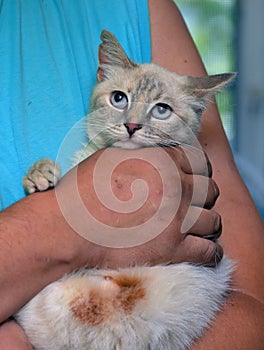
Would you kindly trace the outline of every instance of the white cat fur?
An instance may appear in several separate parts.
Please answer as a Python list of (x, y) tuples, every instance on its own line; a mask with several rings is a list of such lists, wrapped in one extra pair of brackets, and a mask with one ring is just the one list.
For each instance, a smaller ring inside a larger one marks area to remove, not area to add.
[[(166, 266), (144, 267), (139, 267), (116, 270), (99, 270), (83, 269), (49, 285), (28, 303), (15, 317), (25, 330), (33, 346), (39, 350), (183, 350), (189, 347), (193, 340), (201, 336), (204, 330), (212, 321), (216, 312), (220, 309), (226, 294), (229, 289), (232, 266), (228, 259), (224, 258), (216, 268), (211, 268), (184, 263)], [(126, 283), (128, 302), (120, 300), (120, 293), (125, 294), (124, 290), (112, 278), (116, 276), (127, 276)], [(100, 304), (100, 296), (105, 302), (102, 306), (106, 309), (100, 313), (100, 309), (93, 308), (91, 300), (95, 294), (99, 297), (94, 301)], [(139, 282), (135, 292), (129, 285), (129, 278)], [(75, 303), (76, 297), (81, 299)], [(130, 308), (129, 301), (133, 304)]]

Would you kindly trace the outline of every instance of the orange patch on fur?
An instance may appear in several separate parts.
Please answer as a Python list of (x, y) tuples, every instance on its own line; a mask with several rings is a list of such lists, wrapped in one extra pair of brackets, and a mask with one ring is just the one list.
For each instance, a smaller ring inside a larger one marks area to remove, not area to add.
[(145, 297), (146, 293), (145, 289), (142, 284), (142, 282), (139, 278), (123, 275), (119, 275), (115, 277), (114, 276), (113, 281), (119, 286), (120, 290), (120, 291), (114, 301), (114, 305), (115, 309), (116, 307), (121, 309), (126, 313), (131, 313), (137, 302)]
[(71, 310), (73, 315), (76, 319), (82, 323), (86, 323), (90, 325), (90, 326), (94, 326), (98, 325), (106, 320), (109, 316), (109, 310), (108, 303), (100, 295), (100, 294), (95, 291), (91, 291), (88, 296), (79, 296), (72, 300), (69, 306)]
[(69, 306), (74, 318), (80, 322), (88, 324), (90, 326), (96, 326), (109, 320), (119, 314), (131, 314), (138, 301), (144, 299), (146, 292), (144, 287), (140, 278), (128, 276), (124, 275), (111, 276), (109, 275), (104, 276), (104, 279), (108, 280), (116, 284), (118, 288), (114, 293), (109, 289), (109, 294), (101, 291), (100, 288), (91, 290), (87, 295), (80, 295), (78, 296), (70, 302)]

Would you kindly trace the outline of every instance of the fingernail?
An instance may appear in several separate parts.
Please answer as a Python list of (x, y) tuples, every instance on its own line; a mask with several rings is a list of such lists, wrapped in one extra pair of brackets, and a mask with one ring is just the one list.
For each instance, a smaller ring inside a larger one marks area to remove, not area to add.
[(215, 200), (218, 198), (220, 193), (219, 188), (215, 182), (214, 183), (214, 188), (215, 196)]
[(215, 251), (215, 264), (217, 265), (222, 259), (224, 254), (223, 249), (220, 245), (217, 245)]
[(208, 159), (207, 164), (208, 177), (212, 178), (213, 170), (212, 171), (212, 166), (209, 160)]
[(215, 224), (214, 228), (215, 230), (214, 235), (215, 239), (218, 239), (220, 236), (222, 232), (222, 221), (221, 216), (217, 215), (217, 219), (215, 220)]

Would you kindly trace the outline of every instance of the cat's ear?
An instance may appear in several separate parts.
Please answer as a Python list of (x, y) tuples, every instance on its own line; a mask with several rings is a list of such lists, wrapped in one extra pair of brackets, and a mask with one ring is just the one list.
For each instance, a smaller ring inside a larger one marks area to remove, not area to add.
[(191, 77), (187, 77), (187, 87), (188, 91), (198, 98), (207, 99), (211, 97), (222, 90), (222, 88), (232, 81), (236, 74), (234, 73), (225, 73), (223, 74), (213, 75), (209, 76), (197, 77), (199, 78)]
[(110, 32), (106, 30), (103, 30), (100, 37), (102, 41), (99, 47), (99, 67), (97, 73), (97, 77), (98, 81), (102, 81), (109, 78), (113, 70), (113, 66), (118, 66), (124, 68), (129, 69), (137, 66), (137, 64), (130, 60), (125, 53), (115, 36)]

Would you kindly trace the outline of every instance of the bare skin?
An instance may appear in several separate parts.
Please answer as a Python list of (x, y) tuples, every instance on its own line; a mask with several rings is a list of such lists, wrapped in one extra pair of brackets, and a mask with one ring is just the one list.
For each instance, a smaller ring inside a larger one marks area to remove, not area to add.
[(22, 328), (15, 322), (11, 320), (4, 323), (0, 328), (0, 345), (2, 349), (9, 350), (31, 350), (33, 349), (28, 340)]
[[(224, 311), (217, 319), (214, 325), (205, 335), (200, 342), (191, 348), (196, 350), (201, 349), (263, 349), (264, 339), (264, 311), (263, 307), (264, 299), (264, 266), (262, 260), (264, 245), (264, 234), (263, 223), (251, 198), (237, 171), (221, 122), (216, 105), (212, 104), (203, 117), (202, 127), (200, 135), (200, 141), (211, 161), (214, 172), (214, 178), (220, 189), (220, 195), (215, 208), (221, 215), (223, 222), (223, 231), (220, 240), (225, 252), (237, 262), (236, 272), (234, 278), (234, 285), (240, 292), (234, 292), (226, 304)], [(160, 1), (156, 0), (149, 0), (151, 24), (152, 46), (153, 61), (172, 71), (182, 74), (197, 76), (206, 74), (204, 67), (180, 13), (171, 0)]]
[[(211, 241), (200, 237), (210, 235), (218, 236), (221, 226), (221, 222), (217, 213), (211, 210), (201, 208), (202, 214), (186, 235), (182, 235), (180, 228), (186, 211), (192, 199), (193, 178), (189, 164), (180, 148), (168, 151), (179, 171), (180, 177), (176, 179), (172, 178), (171, 187), (176, 189), (181, 187), (184, 195), (181, 202), (180, 207), (174, 219), (161, 235), (139, 247), (119, 249), (100, 246), (85, 240), (72, 229), (64, 218), (57, 201), (55, 190), (33, 194), (29, 196), (0, 213), (1, 221), (0, 231), (3, 253), (1, 257), (1, 281), (0, 296), (2, 308), (0, 316), (2, 322), (15, 313), (18, 309), (47, 284), (57, 279), (67, 272), (84, 265), (113, 267), (147, 263), (151, 264), (186, 261), (186, 260), (213, 264), (222, 253), (221, 247)], [(155, 191), (150, 191), (150, 198), (149, 205), (144, 206), (139, 215), (135, 215), (132, 220), (133, 225), (137, 225), (150, 216), (159, 204), (162, 196), (162, 188), (155, 168), (139, 160), (133, 159), (124, 163), (123, 167), (118, 167), (113, 176), (113, 187), (116, 183), (114, 179), (118, 179), (120, 198), (124, 197), (129, 190), (131, 183), (131, 168), (135, 177), (151, 181)], [(100, 155), (103, 151), (99, 151), (80, 165), (78, 169), (78, 186), (84, 202), (89, 208), (89, 200), (93, 193), (93, 170)], [(125, 226), (130, 220), (129, 215), (119, 216), (110, 210), (106, 210), (93, 200), (93, 210), (112, 226), (118, 225)], [(213, 205), (218, 195), (218, 189), (213, 180), (209, 179), (208, 195), (205, 204), (200, 198), (199, 194), (194, 198), (191, 207), (194, 211), (204, 205), (208, 207)], [(207, 162), (202, 163), (194, 159), (194, 166), (192, 170), (196, 174), (195, 178), (200, 184), (201, 198), (208, 185), (206, 180)], [(74, 181), (71, 170), (61, 181), (58, 186), (58, 190), (69, 195)], [(0, 345), (5, 343), (9, 327), (12, 338), (16, 339), (16, 331), (19, 340), (22, 334), (10, 323), (5, 325), (4, 333), (0, 330)], [(117, 153), (130, 151), (115, 149), (109, 149), (110, 157), (115, 158)], [(155, 149), (138, 150), (146, 154), (156, 152)], [(171, 204), (176, 201), (174, 194), (171, 199)], [(72, 201), (71, 196), (65, 200)]]

